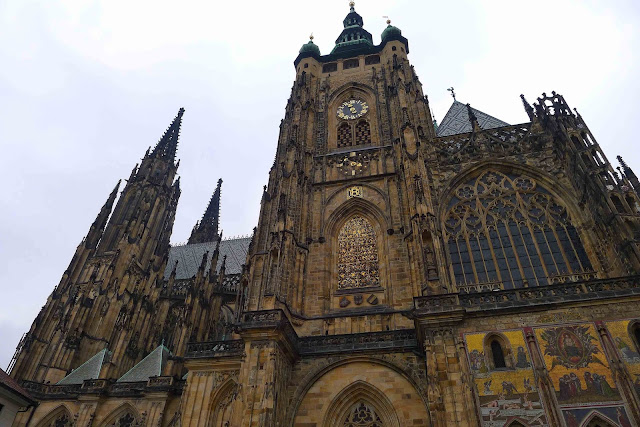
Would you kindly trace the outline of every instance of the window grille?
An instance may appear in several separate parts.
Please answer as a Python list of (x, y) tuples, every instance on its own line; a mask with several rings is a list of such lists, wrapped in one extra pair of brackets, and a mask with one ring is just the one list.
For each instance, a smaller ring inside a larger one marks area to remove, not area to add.
[(343, 123), (338, 127), (337, 136), (337, 144), (338, 148), (352, 146), (352, 133), (351, 126), (347, 123)]
[(371, 137), (370, 126), (368, 122), (363, 120), (358, 122), (355, 128), (355, 141), (354, 145), (363, 145), (371, 143)]

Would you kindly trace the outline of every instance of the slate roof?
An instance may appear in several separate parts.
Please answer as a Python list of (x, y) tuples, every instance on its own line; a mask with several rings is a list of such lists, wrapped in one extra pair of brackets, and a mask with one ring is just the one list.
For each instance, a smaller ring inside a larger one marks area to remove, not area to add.
[[(171, 247), (169, 253), (169, 258), (166, 269), (164, 273), (164, 278), (168, 279), (177, 259), (176, 280), (187, 279), (195, 276), (202, 260), (203, 254), (208, 251), (206, 270), (210, 269), (211, 259), (216, 246), (216, 242), (208, 242), (204, 243), (189, 244)], [(219, 271), (224, 257), (227, 254), (226, 267), (226, 274), (240, 274), (242, 271), (242, 266), (245, 262), (251, 238), (252, 237), (243, 237), (234, 239), (222, 240), (220, 247), (220, 253), (216, 270)]]
[(25, 389), (18, 384), (13, 378), (8, 375), (5, 371), (0, 368), (0, 387), (5, 389), (14, 396), (17, 400), (26, 401), (30, 406), (35, 402)]
[(160, 345), (126, 373), (122, 377), (117, 380), (117, 382), (146, 382), (150, 377), (161, 376), (164, 367), (168, 358), (171, 354), (170, 350), (163, 345)]
[(107, 362), (111, 353), (105, 348), (78, 367), (57, 383), (59, 385), (82, 384), (84, 380), (91, 379), (95, 379), (99, 378), (100, 372), (103, 364)]
[[(458, 101), (454, 101), (450, 108), (439, 125), (436, 133), (438, 137), (471, 132), (472, 128), (469, 117), (466, 105)], [(509, 125), (509, 124), (472, 107), (472, 110), (478, 121), (479, 126), (483, 129), (491, 129)]]

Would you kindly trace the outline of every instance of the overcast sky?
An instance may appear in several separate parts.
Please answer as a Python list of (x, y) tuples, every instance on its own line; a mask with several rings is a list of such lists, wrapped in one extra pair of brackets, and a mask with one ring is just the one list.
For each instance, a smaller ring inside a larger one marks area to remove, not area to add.
[[(219, 177), (223, 178), (221, 226), (226, 237), (249, 234), (257, 222), (261, 192), (274, 157), (279, 125), (294, 77), (293, 59), (312, 31), (323, 55), (329, 53), (340, 31), (349, 3), (343, 0), (305, 1), (104, 0), (0, 0), (0, 143), (4, 183), (0, 198), (0, 367), (6, 368), (22, 333), (26, 332), (70, 261), (74, 251), (118, 179), (126, 178), (149, 146), (155, 144), (181, 106), (185, 108), (179, 151), (182, 191), (171, 242), (185, 242), (195, 221), (200, 217)], [(361, 0), (355, 4), (376, 44), (386, 24), (382, 16), (387, 14), (409, 40), (411, 60), (429, 97), (436, 119), (441, 120), (453, 100), (445, 89), (454, 85), (459, 100), (512, 124), (528, 120), (518, 96), (522, 93), (532, 102), (543, 92), (561, 92), (571, 107), (577, 107), (612, 162), (619, 153), (640, 173), (636, 124), (640, 115), (638, 41), (640, 1), (455, 1)]]

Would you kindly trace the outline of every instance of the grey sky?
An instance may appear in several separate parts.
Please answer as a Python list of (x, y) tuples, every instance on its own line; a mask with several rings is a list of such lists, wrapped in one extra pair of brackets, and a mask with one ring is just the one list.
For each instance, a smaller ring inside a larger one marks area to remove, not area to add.
[[(172, 242), (185, 241), (193, 224), (200, 217), (219, 177), (223, 177), (221, 226), (226, 237), (250, 233), (257, 221), (261, 191), (274, 155), (279, 125), (294, 77), (293, 59), (312, 31), (323, 55), (330, 52), (348, 9), (347, 1), (296, 2), (275, 0), (234, 2), (180, 1), (0, 0), (0, 143), (5, 184), (0, 195), (0, 288), (3, 294), (0, 315), (0, 366), (6, 367), (20, 337), (28, 328), (70, 261), (74, 251), (118, 179), (127, 177), (148, 146), (155, 144), (180, 107), (186, 108), (178, 154), (183, 193), (180, 200)], [(639, 112), (639, 25), (640, 5), (637, 1), (443, 1), (361, 0), (355, 5), (377, 44), (386, 25), (381, 15), (389, 15), (410, 42), (410, 59), (420, 77), (437, 120), (441, 120), (453, 100), (445, 89), (454, 85), (459, 100), (514, 125), (527, 119), (518, 97), (521, 92), (532, 102), (543, 92), (558, 91), (582, 114), (610, 160), (619, 154), (640, 173), (634, 133)]]

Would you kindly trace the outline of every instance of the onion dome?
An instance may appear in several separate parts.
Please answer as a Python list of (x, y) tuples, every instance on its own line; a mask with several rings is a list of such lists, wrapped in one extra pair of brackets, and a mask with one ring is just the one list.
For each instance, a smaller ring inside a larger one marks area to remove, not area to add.
[(301, 49), (299, 50), (299, 54), (306, 54), (306, 56), (320, 56), (320, 50), (318, 46), (313, 42), (313, 36), (310, 36), (310, 39), (308, 43), (302, 45)]
[(382, 33), (381, 37), (383, 42), (384, 41), (385, 41), (402, 35), (401, 30), (397, 27), (391, 25), (391, 21), (387, 20), (388, 25)]
[(363, 28), (363, 18), (355, 10), (355, 4), (352, 0), (349, 4), (350, 10), (343, 22), (344, 29), (336, 40), (334, 48), (331, 53), (334, 54), (354, 54), (363, 53), (362, 50), (370, 50), (373, 46), (373, 40), (371, 34)]

